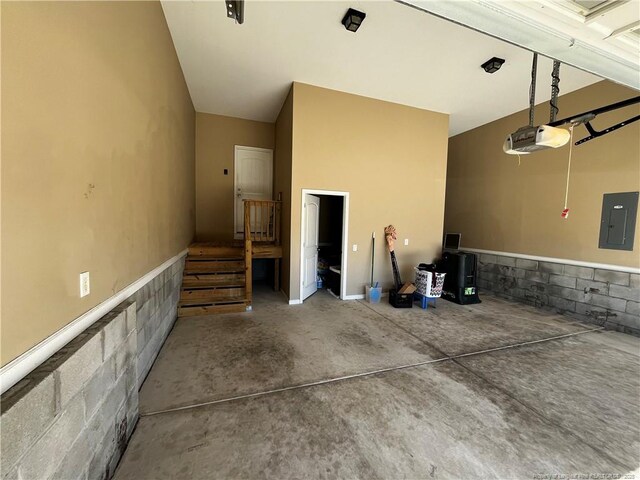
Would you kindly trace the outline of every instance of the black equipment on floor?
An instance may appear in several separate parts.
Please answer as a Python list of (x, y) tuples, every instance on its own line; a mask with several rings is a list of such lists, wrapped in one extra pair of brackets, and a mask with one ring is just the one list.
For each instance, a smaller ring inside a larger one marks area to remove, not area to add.
[(408, 293), (403, 294), (399, 293), (396, 289), (389, 289), (389, 302), (393, 307), (398, 308), (413, 308), (413, 293), (407, 294)]
[(437, 263), (439, 272), (446, 273), (442, 294), (442, 298), (463, 305), (481, 303), (477, 291), (477, 257), (475, 254), (461, 251), (453, 252), (444, 251), (441, 260)]
[(395, 253), (395, 251), (391, 251), (390, 254), (392, 265), (392, 269), (394, 280), (396, 290), (400, 290), (403, 284), (401, 279), (399, 270)]

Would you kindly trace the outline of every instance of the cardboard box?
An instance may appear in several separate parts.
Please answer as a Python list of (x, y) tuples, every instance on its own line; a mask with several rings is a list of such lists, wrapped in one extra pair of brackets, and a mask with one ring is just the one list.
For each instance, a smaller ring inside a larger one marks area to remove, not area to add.
[(411, 283), (405, 283), (398, 291), (399, 294), (412, 294), (416, 291), (416, 287)]

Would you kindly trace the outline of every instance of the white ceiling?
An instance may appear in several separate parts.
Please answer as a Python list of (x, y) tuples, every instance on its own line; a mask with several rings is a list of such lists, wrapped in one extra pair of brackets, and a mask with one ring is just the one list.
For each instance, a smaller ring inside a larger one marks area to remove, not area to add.
[[(296, 81), (412, 106), (450, 114), (450, 134), (455, 135), (528, 107), (531, 53), (515, 46), (398, 3), (389, 1), (364, 2), (360, 0), (349, 2), (291, 2), (247, 0), (245, 4), (245, 22), (241, 26), (226, 17), (225, 4), (220, 1), (165, 1), (162, 5), (195, 107), (197, 111), (271, 122), (275, 120), (292, 81)], [(599, 81), (599, 77), (563, 64), (561, 71), (560, 94), (566, 93)], [(543, 57), (539, 59), (537, 101), (549, 100), (551, 60)], [(340, 21), (349, 6), (365, 11), (367, 16), (360, 30), (355, 34), (345, 30)], [(479, 66), (493, 55), (507, 60), (500, 71), (492, 75), (485, 73)]]
[(640, 89), (640, 0), (473, 0), (459, 1), (399, 0), (419, 9), (461, 24), (555, 59), (636, 89)]

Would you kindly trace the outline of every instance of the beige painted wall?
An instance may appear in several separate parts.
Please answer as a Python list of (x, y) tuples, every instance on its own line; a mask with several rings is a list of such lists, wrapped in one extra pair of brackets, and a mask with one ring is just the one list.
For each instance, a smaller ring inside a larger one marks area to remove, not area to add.
[[(194, 158), (195, 114), (159, 2), (2, 2), (2, 271), (1, 361), (3, 365), (184, 249), (194, 235)], [(86, 271), (91, 274), (91, 295), (79, 299), (79, 273)]]
[(276, 198), (281, 191), (282, 195), (281, 221), (282, 229), (281, 235), (283, 250), (283, 257), (281, 261), (281, 274), (280, 281), (282, 290), (289, 296), (290, 278), (291, 220), (291, 193), (292, 171), (293, 125), (293, 88), (291, 88), (276, 121), (275, 130), (274, 175), (274, 193)]
[[(444, 196), (447, 155), (448, 115), (423, 110), (303, 84), (295, 83), (293, 95), (293, 157), (292, 178), (290, 298), (297, 299), (300, 295), (300, 240), (302, 188), (350, 192), (348, 271), (347, 295), (363, 294), (370, 278), (371, 232), (377, 231), (375, 278), (387, 289), (392, 283), (391, 264), (384, 243), (383, 228), (391, 223), (396, 226), (400, 239), (396, 255), (405, 280), (413, 280), (413, 266), (425, 261), (431, 261), (441, 248), (444, 211)], [(404, 238), (410, 239), (409, 246), (401, 246)], [(350, 251), (353, 244), (360, 246), (357, 252)]]
[[(221, 240), (228, 241), (233, 239), (234, 185), (234, 145), (274, 149), (274, 124), (198, 112), (196, 116), (196, 236), (199, 241)], [(224, 175), (224, 169), (228, 169), (228, 175)]]
[[(520, 167), (517, 157), (503, 154), (502, 144), (506, 135), (529, 122), (526, 110), (450, 138), (447, 183), (445, 226), (447, 231), (461, 232), (464, 247), (544, 256), (635, 267), (640, 266), (640, 221), (636, 229), (635, 248), (633, 252), (598, 249), (598, 243), (603, 193), (636, 191), (640, 190), (640, 122), (630, 125), (608, 135), (573, 148), (569, 201), (570, 214), (567, 220), (562, 219), (569, 148), (565, 147), (522, 156)], [(607, 82), (599, 83), (559, 97), (560, 119), (637, 95), (635, 91)], [(593, 125), (600, 129), (640, 113), (638, 105), (599, 116)], [(548, 121), (549, 109), (547, 103), (536, 108), (536, 125)], [(582, 126), (575, 129), (575, 140), (586, 137), (586, 129)]]

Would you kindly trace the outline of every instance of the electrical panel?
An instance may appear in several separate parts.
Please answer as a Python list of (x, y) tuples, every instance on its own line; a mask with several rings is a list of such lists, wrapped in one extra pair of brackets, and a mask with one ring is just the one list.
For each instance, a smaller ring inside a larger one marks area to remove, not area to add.
[(607, 249), (626, 250), (631, 251), (633, 248), (638, 202), (639, 192), (627, 192), (623, 193), (618, 193), (604, 194), (602, 212), (599, 242), (599, 248)]

